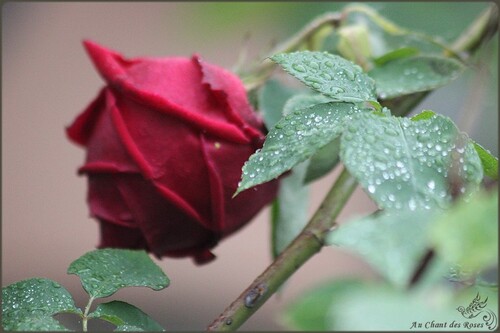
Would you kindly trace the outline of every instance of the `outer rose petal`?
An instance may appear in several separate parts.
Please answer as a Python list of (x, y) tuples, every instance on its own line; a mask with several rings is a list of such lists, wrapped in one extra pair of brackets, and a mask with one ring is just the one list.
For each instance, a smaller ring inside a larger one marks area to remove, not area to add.
[(132, 60), (126, 60), (119, 54), (89, 41), (84, 41), (85, 46), (95, 65), (105, 80), (117, 91), (124, 93), (145, 105), (180, 118), (199, 129), (227, 139), (242, 143), (248, 143), (249, 140), (238, 126), (230, 123), (223, 112), (219, 111), (215, 100), (208, 95), (206, 89), (201, 83), (201, 74), (193, 65), (192, 61), (184, 58), (168, 58), (164, 59), (146, 58), (139, 58)]

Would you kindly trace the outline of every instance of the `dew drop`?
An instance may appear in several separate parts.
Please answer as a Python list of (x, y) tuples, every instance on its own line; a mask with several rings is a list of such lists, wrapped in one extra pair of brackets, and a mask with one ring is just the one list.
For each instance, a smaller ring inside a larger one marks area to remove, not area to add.
[(409, 209), (413, 211), (417, 208), (417, 205), (414, 199), (412, 197), (408, 203)]
[(302, 73), (306, 72), (306, 68), (302, 65), (297, 63), (294, 63), (292, 66), (293, 69), (299, 72), (303, 72)]
[(368, 187), (368, 191), (371, 193), (375, 193), (376, 189), (374, 185), (369, 185)]

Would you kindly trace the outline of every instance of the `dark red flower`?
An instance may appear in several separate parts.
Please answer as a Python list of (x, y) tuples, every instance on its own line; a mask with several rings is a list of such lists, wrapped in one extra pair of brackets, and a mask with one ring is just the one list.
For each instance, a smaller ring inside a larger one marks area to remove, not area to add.
[(223, 69), (204, 62), (197, 55), (190, 58), (145, 58), (125, 59), (119, 54), (86, 40), (84, 44), (95, 66), (107, 84), (90, 104), (67, 129), (68, 138), (86, 147), (87, 157), (79, 172), (88, 176), (88, 202), (91, 214), (100, 221), (101, 239), (99, 247), (115, 247), (145, 249), (159, 256), (193, 256), (197, 263), (203, 263), (215, 258), (210, 250), (219, 240), (240, 228), (276, 196), (277, 180), (243, 192), (233, 199), (243, 164), (255, 150), (261, 147), (264, 139), (263, 124), (250, 107), (243, 84), (235, 75)]

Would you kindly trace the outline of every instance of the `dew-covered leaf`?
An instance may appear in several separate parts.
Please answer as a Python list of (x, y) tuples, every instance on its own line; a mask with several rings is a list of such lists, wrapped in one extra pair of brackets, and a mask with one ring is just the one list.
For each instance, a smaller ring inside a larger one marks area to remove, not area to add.
[(59, 321), (50, 316), (43, 315), (39, 314), (35, 314), (30, 317), (23, 318), (16, 322), (14, 327), (7, 330), (18, 331), (32, 331), (36, 332), (49, 331), (70, 331), (66, 327), (62, 325)]
[[(302, 180), (305, 184), (323, 176), (331, 170), (339, 161), (340, 142), (339, 137), (321, 148), (310, 158), (306, 175)], [(285, 104), (283, 110), (283, 115), (291, 114), (296, 111), (304, 109), (318, 104), (330, 102), (332, 100), (323, 95), (315, 94), (314, 95), (308, 94), (297, 94), (290, 98)]]
[(374, 79), (378, 96), (383, 99), (392, 98), (417, 92), (432, 90), (445, 85), (459, 76), (465, 67), (459, 62), (449, 58), (434, 56), (414, 56), (416, 57), (402, 58), (387, 62), (382, 65), (371, 70), (368, 75)]
[(277, 80), (272, 79), (267, 81), (263, 87), (259, 90), (258, 99), (259, 108), (263, 115), (264, 122), (269, 129), (273, 127), (281, 119), (284, 105), (288, 99), (298, 92), (297, 90), (283, 85)]
[(460, 132), (449, 118), (438, 115), (416, 121), (404, 118), (382, 116), (369, 113), (358, 113), (349, 124), (341, 139), (341, 160), (371, 198), (383, 209), (408, 209), (413, 210), (421, 208), (447, 207), (451, 201), (448, 176), (450, 172), (450, 167), (453, 166), (453, 172), (463, 183), (459, 191), (469, 195), (477, 188), (483, 177), (481, 162), (473, 146), (466, 135)]
[(150, 258), (145, 251), (139, 250), (111, 249), (102, 249), (89, 252), (71, 263), (68, 269), (68, 274), (75, 274), (79, 276), (83, 287), (89, 295), (95, 298), (111, 296), (120, 288), (135, 286), (141, 286), (148, 287), (154, 290), (160, 290), (168, 286), (169, 280), (159, 267)]
[(376, 100), (375, 88), (373, 80), (365, 74), (359, 66), (339, 56), (324, 52), (299, 51), (299, 52), (277, 54), (270, 58), (277, 63), (287, 72), (314, 90), (336, 101), (353, 102), (359, 102)]
[(429, 243), (427, 235), (427, 228), (433, 213), (429, 211), (407, 211), (394, 211), (384, 212), (376, 216), (370, 216), (345, 223), (329, 233), (326, 239), (327, 244), (339, 246), (355, 253), (361, 257), (390, 282), (399, 287), (406, 287), (419, 263), (429, 247)]
[(14, 283), (2, 288), (2, 325), (5, 330), (27, 330), (34, 331), (65, 330), (67, 329), (51, 316), (63, 312), (68, 313), (81, 314), (81, 310), (76, 307), (72, 298), (68, 291), (58, 283), (48, 279), (40, 278), (33, 278)]
[(308, 167), (309, 161), (304, 161), (293, 168), (290, 174), (285, 177), (280, 181), (280, 185), (276, 202), (273, 208), (272, 225), (272, 249), (274, 257), (278, 256), (301, 231), (307, 222), (308, 204), (308, 199), (309, 191), (308, 186), (304, 186), (304, 178)]
[(462, 201), (445, 212), (433, 225), (430, 231), (430, 235), (437, 252), (451, 264), (457, 264), (462, 270), (469, 271), (475, 271), (487, 268), (492, 265), (498, 262), (498, 190), (491, 192), (479, 192), (471, 198), (469, 202)]
[(243, 175), (236, 194), (244, 190), (276, 178), (296, 165), (310, 157), (320, 149), (340, 135), (346, 122), (353, 114), (365, 111), (353, 103), (333, 103), (318, 104), (303, 110), (297, 110), (281, 119), (268, 134), (262, 149), (253, 154), (243, 167)]
[(163, 327), (140, 309), (128, 303), (120, 301), (111, 301), (111, 302), (99, 304), (96, 309), (89, 317), (94, 318), (99, 318), (107, 321), (117, 326), (117, 330), (127, 330), (126, 327), (133, 327), (138, 328), (143, 331), (164, 331)]
[(473, 142), (475, 148), (478, 154), (482, 164), (484, 173), (491, 178), (495, 180), (498, 180), (498, 158), (494, 156), (487, 150), (477, 143)]

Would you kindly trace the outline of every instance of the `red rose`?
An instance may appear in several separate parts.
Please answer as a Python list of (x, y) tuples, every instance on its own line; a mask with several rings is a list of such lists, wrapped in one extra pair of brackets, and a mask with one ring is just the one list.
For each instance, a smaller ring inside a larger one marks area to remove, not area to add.
[(221, 68), (206, 63), (196, 56), (190, 58), (147, 58), (125, 59), (119, 54), (86, 40), (84, 44), (95, 66), (107, 83), (97, 97), (67, 129), (69, 138), (87, 148), (86, 162), (78, 171), (87, 175), (89, 184), (88, 199), (91, 215), (99, 220), (101, 233), (100, 247), (144, 248), (158, 256), (193, 256), (197, 264), (209, 261), (215, 257), (209, 250), (222, 238), (239, 229), (276, 196), (277, 180), (242, 193), (233, 199), (243, 164), (255, 150), (261, 147), (264, 139), (263, 125), (250, 106), (242, 83), (235, 75)]

